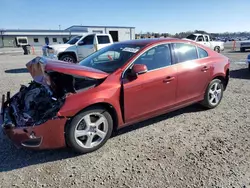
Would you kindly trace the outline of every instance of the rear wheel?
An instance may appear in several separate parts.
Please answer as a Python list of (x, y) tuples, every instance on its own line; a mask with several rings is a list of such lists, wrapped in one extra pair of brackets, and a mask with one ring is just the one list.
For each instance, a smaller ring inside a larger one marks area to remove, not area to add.
[(248, 69), (250, 73), (250, 63), (248, 63)]
[(93, 107), (75, 116), (66, 130), (66, 140), (68, 144), (71, 148), (77, 152), (82, 153), (87, 153), (92, 152), (98, 149), (104, 145), (111, 135), (113, 128), (113, 121), (111, 115), (104, 108), (100, 107)]
[(214, 49), (214, 51), (217, 51), (215, 52), (220, 53), (220, 47), (216, 46)]
[(59, 59), (59, 60), (72, 63), (76, 63), (76, 60), (72, 55), (68, 54), (64, 54), (66, 55), (62, 55)]
[(209, 109), (211, 109), (217, 107), (220, 103), (222, 99), (224, 90), (224, 86), (221, 80), (219, 79), (216, 79), (212, 80), (206, 90), (206, 92), (203, 101), (200, 103), (204, 106)]

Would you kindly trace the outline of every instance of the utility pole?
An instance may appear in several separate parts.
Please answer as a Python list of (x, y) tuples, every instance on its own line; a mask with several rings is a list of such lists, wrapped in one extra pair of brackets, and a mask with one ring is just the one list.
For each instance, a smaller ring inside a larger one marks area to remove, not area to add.
[(59, 25), (59, 30), (61, 30), (61, 25)]

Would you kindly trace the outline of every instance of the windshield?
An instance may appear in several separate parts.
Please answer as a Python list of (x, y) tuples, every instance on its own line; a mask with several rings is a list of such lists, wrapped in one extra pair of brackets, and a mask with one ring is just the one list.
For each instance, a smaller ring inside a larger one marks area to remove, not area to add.
[(77, 36), (69, 40), (66, 44), (72, 44), (72, 45), (76, 43), (82, 36)]
[(192, 40), (195, 40), (197, 36), (193, 34), (190, 35), (185, 38)]
[(132, 57), (139, 52), (139, 50), (143, 47), (142, 45), (128, 44), (120, 44), (116, 43), (118, 44), (113, 44), (103, 48), (87, 57), (84, 59), (79, 63), (80, 65), (93, 68), (98, 69), (107, 73), (112, 73), (122, 66)]

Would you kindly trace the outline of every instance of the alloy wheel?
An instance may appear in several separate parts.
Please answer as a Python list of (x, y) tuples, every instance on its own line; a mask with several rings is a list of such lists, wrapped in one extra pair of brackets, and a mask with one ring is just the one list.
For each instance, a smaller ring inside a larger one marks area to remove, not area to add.
[(73, 63), (75, 61), (70, 57), (64, 57), (62, 60), (62, 61), (69, 62)]
[(220, 101), (222, 97), (222, 85), (219, 83), (215, 82), (210, 88), (209, 93), (209, 100), (210, 104), (214, 105), (214, 106), (218, 104)]
[(74, 136), (76, 141), (78, 145), (84, 148), (92, 148), (97, 146), (102, 143), (102, 142), (105, 138), (108, 132), (108, 122), (104, 115), (98, 112), (93, 113), (89, 114), (88, 114), (83, 117), (78, 123), (75, 130)]

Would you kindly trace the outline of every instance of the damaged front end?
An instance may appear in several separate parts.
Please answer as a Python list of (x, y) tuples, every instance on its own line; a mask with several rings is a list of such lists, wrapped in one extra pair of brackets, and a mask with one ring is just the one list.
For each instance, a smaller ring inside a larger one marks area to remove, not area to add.
[(27, 86), (22, 85), (18, 93), (13, 96), (13, 97), (8, 99), (4, 104), (4, 125), (10, 128), (13, 127), (17, 127), (32, 126), (39, 125), (52, 118), (56, 116), (57, 113), (63, 105), (65, 100), (65, 96), (58, 98), (55, 96), (53, 91), (48, 87), (39, 83), (33, 81)]
[[(87, 77), (94, 74), (92, 69), (84, 72), (83, 67), (81, 73), (73, 64), (73, 67), (65, 64), (66, 69), (61, 63), (63, 62), (50, 60), (41, 57), (37, 57), (25, 65), (33, 78), (33, 81), (28, 86), (22, 85), (18, 93), (11, 97), (9, 91), (6, 96), (2, 96), (1, 123), (3, 128), (10, 138), (23, 146), (40, 147), (43, 137), (47, 137), (47, 142), (49, 145), (50, 136), (54, 137), (46, 132), (53, 131), (61, 131), (59, 137), (62, 137), (64, 130), (64, 126), (68, 118), (58, 116), (58, 113), (66, 101), (67, 95), (76, 93), (99, 85), (104, 79), (106, 76), (103, 72), (103, 77), (100, 77), (101, 73), (97, 71), (97, 74), (96, 78)], [(39, 127), (42, 124), (49, 129), (50, 130), (45, 130)], [(59, 127), (52, 127), (58, 124)], [(57, 72), (60, 67), (61, 72)], [(38, 127), (37, 131), (35, 131), (35, 127)], [(27, 142), (32, 142), (29, 144), (25, 143)], [(68, 71), (72, 74), (67, 74)], [(61, 142), (59, 145), (63, 145)]]

